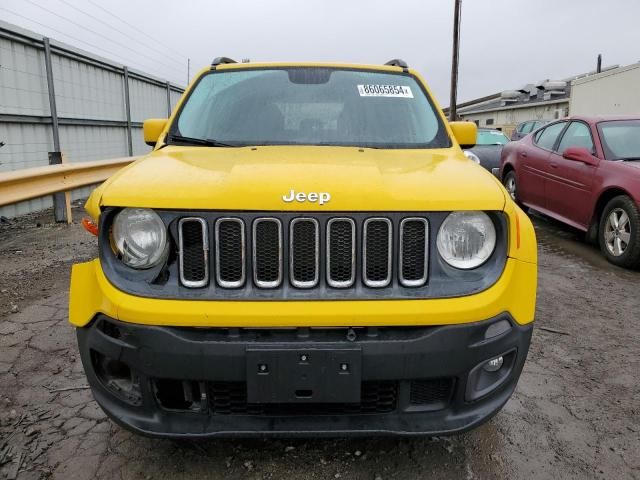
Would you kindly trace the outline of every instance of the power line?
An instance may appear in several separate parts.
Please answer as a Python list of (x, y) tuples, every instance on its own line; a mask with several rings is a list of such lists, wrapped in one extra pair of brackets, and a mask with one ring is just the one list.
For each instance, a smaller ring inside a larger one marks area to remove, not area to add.
[[(147, 48), (151, 49), (160, 54), (164, 57), (168, 54), (166, 51), (158, 50), (154, 46), (147, 43), (143, 43), (140, 39), (135, 38), (122, 30), (117, 28), (111, 24), (79, 8), (66, 0), (57, 0), (63, 3), (100, 23), (114, 30), (124, 36), (134, 41), (143, 45)], [(185, 67), (183, 63), (187, 56), (176, 55), (173, 59), (168, 59), (179, 63), (183, 67)], [(106, 10), (98, 5), (99, 8), (108, 13), (110, 13)], [(173, 60), (177, 57), (180, 60)]]
[[(66, 17), (44, 7), (36, 3), (31, 0), (25, 0), (29, 3), (76, 26), (81, 28), (88, 32), (103, 38), (108, 41), (146, 59), (148, 55), (140, 52), (132, 48), (125, 44), (116, 41), (96, 31), (86, 27)], [(152, 58), (154, 62), (165, 66), (170, 69), (175, 69), (176, 71), (180, 71), (180, 69), (172, 65), (170, 65), (161, 61), (157, 61)]]
[[(112, 43), (118, 46), (130, 51), (139, 56), (146, 57), (146, 55), (133, 49), (125, 44), (116, 41), (100, 33), (86, 27), (47, 8), (40, 5), (36, 3), (31, 0), (25, 0), (29, 3), (41, 9), (66, 21), (84, 30), (103, 38)], [(180, 69), (172, 65), (159, 61), (152, 59), (153, 61), (166, 67), (173, 70), (179, 71)]]
[[(10, 10), (0, 6), (0, 10), (4, 11), (10, 14), (23, 19), (27, 21), (38, 25), (61, 35), (81, 44), (89, 47), (106, 53), (116, 58), (122, 58), (117, 54), (111, 51), (104, 48), (78, 38), (56, 29), (52, 27)], [(120, 60), (124, 64), (131, 64), (135, 62), (123, 62)], [(160, 75), (158, 76), (162, 77), (165, 75)]]
[(133, 25), (128, 22), (100, 5), (92, 0), (88, 0), (90, 3), (121, 22), (133, 29), (137, 32), (145, 36), (154, 42), (157, 43), (179, 55), (183, 58), (186, 56), (167, 45), (159, 41), (150, 35), (139, 29), (139, 27)]
[(3, 7), (0, 7), (0, 10), (6, 11), (10, 14), (41, 26), (64, 36), (93, 48), (100, 50), (116, 57), (118, 57), (118, 55), (110, 51), (98, 46), (85, 41), (49, 26), (25, 16), (17, 13), (13, 11), (7, 9)]

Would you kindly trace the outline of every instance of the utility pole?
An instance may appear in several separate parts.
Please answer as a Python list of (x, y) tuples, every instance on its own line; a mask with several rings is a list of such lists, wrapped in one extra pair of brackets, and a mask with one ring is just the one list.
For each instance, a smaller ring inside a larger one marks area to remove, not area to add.
[(461, 5), (461, 0), (455, 0), (454, 13), (453, 38), (452, 66), (451, 71), (451, 84), (450, 95), (449, 118), (450, 121), (455, 121), (457, 117), (457, 111), (456, 107), (457, 101), (457, 93), (458, 75), (459, 53), (460, 29)]
[[(49, 38), (43, 38), (45, 66), (52, 129), (53, 151), (48, 153), (49, 165), (62, 164), (62, 156), (60, 144), (59, 127), (59, 123), (57, 111), (52, 62), (52, 56)], [(65, 192), (58, 192), (53, 194), (54, 216), (56, 222), (66, 222), (70, 219), (67, 214)]]

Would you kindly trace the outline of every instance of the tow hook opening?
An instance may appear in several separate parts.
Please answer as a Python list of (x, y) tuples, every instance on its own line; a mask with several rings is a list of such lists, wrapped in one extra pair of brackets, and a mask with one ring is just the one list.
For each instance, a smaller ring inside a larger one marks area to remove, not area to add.
[(91, 350), (91, 359), (95, 373), (105, 388), (122, 401), (134, 406), (140, 406), (142, 403), (142, 396), (139, 378), (135, 375), (127, 364), (123, 362), (109, 357), (95, 350)]
[(159, 379), (153, 382), (155, 395), (157, 400), (161, 407), (167, 410), (190, 411), (204, 411), (207, 407), (207, 390), (204, 382), (191, 381), (187, 380)]

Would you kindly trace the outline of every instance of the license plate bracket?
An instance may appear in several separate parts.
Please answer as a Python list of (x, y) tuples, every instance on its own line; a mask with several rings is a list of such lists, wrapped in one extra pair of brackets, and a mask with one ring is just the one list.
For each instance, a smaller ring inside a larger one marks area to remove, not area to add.
[(247, 403), (359, 403), (361, 399), (361, 350), (357, 348), (332, 349), (328, 348), (256, 348), (246, 349), (247, 387)]

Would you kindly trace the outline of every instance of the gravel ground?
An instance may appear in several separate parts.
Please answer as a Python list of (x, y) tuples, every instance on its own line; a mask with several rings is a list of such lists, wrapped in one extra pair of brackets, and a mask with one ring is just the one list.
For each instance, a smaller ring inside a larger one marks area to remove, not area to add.
[(640, 479), (640, 273), (621, 270), (606, 263), (595, 249), (580, 242), (572, 232), (540, 217), (534, 217), (539, 237), (540, 264), (537, 321), (529, 358), (514, 396), (500, 413), (480, 428), (460, 436), (428, 438), (374, 438), (311, 440), (218, 440), (194, 442), (147, 439), (130, 434), (107, 420), (87, 390), (73, 331), (66, 321), (70, 264), (96, 256), (96, 243), (77, 222), (70, 226), (52, 224), (50, 211), (0, 227), (0, 478), (108, 479), (117, 478), (192, 479), (196, 478), (253, 479), (392, 479), (484, 479), (495, 478), (534, 479), (567, 478)]

